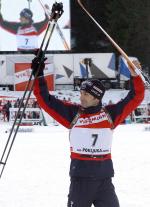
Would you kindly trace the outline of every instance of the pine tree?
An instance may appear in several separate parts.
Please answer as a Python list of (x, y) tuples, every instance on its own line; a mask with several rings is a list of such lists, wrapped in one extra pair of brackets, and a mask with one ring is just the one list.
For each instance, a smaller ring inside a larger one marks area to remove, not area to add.
[(107, 17), (109, 28), (108, 26), (109, 32), (112, 36), (123, 49), (131, 56), (137, 56), (141, 62), (145, 65), (150, 66), (150, 62), (149, 55), (150, 51), (149, 47), (150, 43), (150, 36), (149, 38), (150, 30), (150, 1), (148, 0), (118, 0), (110, 0), (107, 5)]
[[(72, 0), (71, 3), (71, 12), (72, 32), (72, 37), (74, 42), (75, 39), (76, 44), (76, 48), (75, 46), (74, 50), (78, 50), (78, 52), (105, 52), (108, 46), (108, 42), (105, 37), (103, 33), (99, 30), (95, 24), (82, 9), (78, 5), (76, 0)], [(108, 0), (86, 0), (82, 2), (87, 9), (94, 17), (97, 21), (102, 23), (103, 26), (107, 25), (106, 24), (105, 10), (105, 6)]]

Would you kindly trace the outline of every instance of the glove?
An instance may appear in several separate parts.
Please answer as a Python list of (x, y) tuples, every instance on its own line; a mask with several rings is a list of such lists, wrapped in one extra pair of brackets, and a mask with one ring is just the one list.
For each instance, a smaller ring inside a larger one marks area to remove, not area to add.
[(140, 74), (142, 72), (140, 72), (142, 69), (140, 62), (137, 60), (133, 60), (132, 63), (134, 64), (136, 68), (133, 67), (130, 63), (131, 62), (127, 62), (128, 64), (129, 69), (131, 74), (131, 76), (136, 76)]
[[(36, 56), (32, 61), (31, 66), (31, 68), (33, 72), (32, 72), (34, 76), (36, 75), (37, 71), (38, 69), (39, 71), (37, 75), (37, 77), (45, 75), (44, 74), (44, 72), (43, 71), (45, 67), (45, 62), (47, 58), (44, 58), (42, 61), (43, 52), (42, 50), (40, 54), (37, 58)], [(37, 54), (38, 54), (38, 50), (34, 53)]]
[[(35, 77), (36, 74), (38, 69), (39, 71), (37, 75), (37, 77), (45, 75), (44, 74), (43, 69), (44, 71), (45, 66), (44, 59), (42, 62), (39, 58), (35, 57), (32, 61), (31, 68), (33, 72), (32, 72)], [(40, 70), (39, 68), (40, 65)]]

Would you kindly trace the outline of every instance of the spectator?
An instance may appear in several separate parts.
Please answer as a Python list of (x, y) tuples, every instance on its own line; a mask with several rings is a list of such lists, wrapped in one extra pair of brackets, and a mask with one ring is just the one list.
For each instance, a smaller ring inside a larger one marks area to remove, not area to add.
[(7, 103), (3, 106), (4, 120), (5, 122), (5, 116), (8, 122), (9, 121), (10, 115), (10, 109), (9, 111), (10, 107), (12, 107), (11, 103), (9, 102), (11, 101), (7, 101)]
[(141, 114), (141, 110), (142, 109), (138, 108), (136, 109), (135, 110), (135, 116), (140, 116)]

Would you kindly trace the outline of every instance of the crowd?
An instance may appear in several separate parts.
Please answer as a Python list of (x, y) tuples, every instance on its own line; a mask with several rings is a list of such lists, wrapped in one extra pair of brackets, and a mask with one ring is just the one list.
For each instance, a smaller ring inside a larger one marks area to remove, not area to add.
[[(21, 98), (20, 100), (19, 98), (15, 100), (9, 100), (2, 98), (4, 99), (0, 100), (0, 120), (5, 122), (9, 122), (10, 120), (10, 108), (19, 108), (21, 103), (22, 103), (21, 108), (25, 107), (24, 106), (24, 101), (23, 103)], [(39, 106), (36, 100), (34, 99), (30, 99), (28, 103), (26, 108), (39, 108)], [(37, 118), (39, 117), (39, 113), (37, 113), (33, 111), (32, 113), (28, 114), (24, 113), (24, 118)]]
[(133, 115), (132, 120), (137, 123), (150, 123), (150, 103), (146, 104), (144, 104), (139, 106), (134, 112)]
[[(130, 123), (149, 123), (150, 121), (150, 103), (146, 104), (144, 104), (140, 105), (137, 109), (130, 114), (123, 123), (123, 124)], [(6, 100), (4, 99), (0, 100), (0, 120), (6, 122), (8, 122), (10, 119), (10, 108), (19, 108), (20, 104), (23, 101), (19, 98), (15, 100)], [(56, 99), (57, 98), (59, 98), (64, 101), (69, 103), (71, 102), (76, 103), (76, 98), (71, 96), (73, 95), (70, 93), (66, 95), (65, 93), (65, 95), (61, 92), (59, 92), (55, 94)], [(25, 113), (23, 118), (29, 119), (34, 118), (32, 119), (37, 118), (38, 120), (39, 114), (40, 113), (33, 111), (33, 113)], [(37, 99), (30, 99), (27, 105), (27, 108), (39, 108), (39, 106), (36, 100)], [(107, 104), (111, 105), (114, 102), (111, 100), (109, 100), (108, 103), (103, 103), (104, 107)], [(22, 103), (22, 107), (24, 107), (24, 103)], [(76, 95), (78, 96), (77, 93)]]

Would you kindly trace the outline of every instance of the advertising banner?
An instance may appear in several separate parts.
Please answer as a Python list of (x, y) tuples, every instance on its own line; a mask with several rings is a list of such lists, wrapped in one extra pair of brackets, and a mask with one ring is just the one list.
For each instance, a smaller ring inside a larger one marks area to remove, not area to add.
[[(31, 72), (31, 63), (15, 63), (15, 73), (14, 77), (15, 89), (17, 91), (24, 91), (26, 88), (26, 86), (28, 82)], [(54, 90), (54, 70), (53, 63), (47, 63), (45, 64), (44, 75), (45, 76), (48, 86), (49, 91)], [(32, 81), (31, 82), (29, 89), (31, 87)]]

